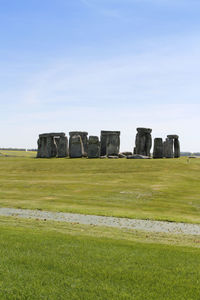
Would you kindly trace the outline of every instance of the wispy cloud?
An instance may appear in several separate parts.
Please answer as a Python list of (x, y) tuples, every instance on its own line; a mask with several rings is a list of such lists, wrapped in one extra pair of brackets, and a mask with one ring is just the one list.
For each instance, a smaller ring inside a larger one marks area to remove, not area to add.
[(124, 22), (130, 22), (131, 20), (131, 19), (124, 15), (117, 5), (113, 6), (112, 8), (107, 4), (109, 4), (109, 0), (107, 3), (103, 1), (102, 2), (98, 1), (84, 0), (80, 0), (82, 4), (86, 6), (90, 9), (94, 11), (94, 12), (102, 15), (105, 17), (112, 18), (120, 20)]
[[(199, 101), (200, 95), (199, 88), (200, 66), (199, 57), (200, 43), (196, 44), (196, 39), (192, 40), (188, 38), (188, 44), (179, 41), (179, 47), (171, 42), (168, 48), (156, 45), (151, 51), (146, 49), (143, 53), (124, 56), (120, 56), (104, 59), (82, 61), (74, 57), (59, 59), (48, 66), (44, 65), (27, 80), (26, 89), (20, 90), (18, 102), (18, 110), (14, 118), (11, 111), (10, 118), (4, 119), (4, 126), (7, 121), (7, 131), (12, 121), (11, 129), (14, 125), (25, 139), (28, 128), (33, 133), (35, 142), (40, 131), (65, 130), (80, 129), (87, 130), (92, 134), (99, 134), (101, 129), (118, 129), (122, 131), (122, 150), (130, 149), (133, 145), (136, 126), (149, 126), (153, 128), (155, 135), (164, 137), (167, 133), (174, 132), (181, 135), (183, 150), (198, 150), (196, 136), (193, 129), (198, 126), (200, 105)], [(9, 97), (15, 97), (14, 91)]]

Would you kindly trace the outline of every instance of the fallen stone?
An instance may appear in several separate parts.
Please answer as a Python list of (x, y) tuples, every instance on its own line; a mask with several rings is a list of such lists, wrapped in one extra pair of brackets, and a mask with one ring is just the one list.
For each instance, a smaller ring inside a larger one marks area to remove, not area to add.
[(125, 158), (130, 159), (151, 159), (151, 157), (137, 154), (132, 154), (134, 155), (129, 155)]
[(131, 152), (126, 151), (128, 152), (123, 152), (119, 153), (122, 154), (126, 156), (134, 154)]
[(119, 153), (118, 157), (121, 158), (126, 158), (126, 155), (125, 155), (121, 153)]

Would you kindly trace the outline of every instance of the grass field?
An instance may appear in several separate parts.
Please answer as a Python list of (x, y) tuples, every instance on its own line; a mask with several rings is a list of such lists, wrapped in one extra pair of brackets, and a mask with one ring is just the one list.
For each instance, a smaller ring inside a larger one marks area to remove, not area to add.
[(132, 160), (120, 159), (116, 160), (102, 159), (34, 159), (35, 153), (16, 153), (11, 155), (22, 155), (17, 157), (7, 156), (9, 157), (0, 156), (0, 206), (9, 207), (37, 209), (114, 216), (147, 219), (178, 221), (182, 221), (194, 223), (200, 223), (200, 159), (194, 159), (188, 162), (188, 158), (155, 160)]
[[(100, 299), (129, 300), (135, 299), (170, 300), (194, 300), (199, 299), (200, 291), (200, 237), (152, 233), (66, 223), (62, 223), (33, 220), (21, 220), (14, 217), (0, 217), (0, 299), (11, 300), (41, 299), (56, 300), (80, 300)], [(200, 184), (200, 160), (196, 159), (189, 161), (185, 158), (169, 160), (131, 160), (121, 159), (117, 160), (59, 159), (34, 159), (35, 152), (0, 151), (0, 206), (74, 212), (103, 215), (162, 220), (183, 221), (200, 223)]]
[(10, 218), (0, 218), (0, 299), (18, 300), (29, 299), (46, 299), (50, 300), (63, 299), (116, 299), (161, 299), (178, 300), (199, 299), (200, 291), (199, 279), (200, 275), (200, 242), (199, 237), (175, 236), (141, 233), (137, 232), (87, 226), (39, 221), (21, 220)]

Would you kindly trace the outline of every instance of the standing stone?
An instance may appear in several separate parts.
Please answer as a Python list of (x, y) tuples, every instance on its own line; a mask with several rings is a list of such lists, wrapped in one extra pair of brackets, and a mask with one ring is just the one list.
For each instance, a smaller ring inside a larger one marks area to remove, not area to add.
[(57, 151), (57, 157), (61, 158), (63, 157), (67, 157), (68, 155), (68, 138), (66, 137), (61, 137), (56, 139)]
[(101, 146), (100, 155), (103, 156), (116, 156), (119, 154), (120, 142), (120, 131), (101, 131)]
[(45, 133), (39, 135), (38, 146), (37, 158), (49, 158), (58, 156), (58, 151), (56, 139), (59, 138), (63, 138), (65, 137), (65, 133)]
[(107, 135), (106, 148), (106, 155), (109, 156), (118, 156), (119, 152), (120, 142), (119, 134), (114, 133)]
[(180, 143), (178, 138), (174, 139), (174, 156), (175, 158), (179, 158), (180, 156)]
[(70, 137), (69, 152), (70, 159), (71, 158), (82, 158), (84, 155), (84, 150), (82, 140), (80, 135), (74, 135)]
[(83, 152), (84, 154), (82, 155), (86, 157), (87, 156), (88, 148), (88, 132), (76, 131), (71, 131), (73, 132), (69, 132), (70, 137), (69, 142), (69, 146), (70, 148), (70, 143), (71, 137), (79, 135), (81, 138), (81, 139), (83, 146)]
[(146, 128), (137, 128), (136, 140), (135, 143), (134, 154), (137, 154), (145, 156), (150, 156), (150, 152), (152, 145), (152, 139), (151, 135), (152, 129)]
[(163, 158), (163, 142), (162, 138), (155, 138), (154, 141), (154, 147), (153, 154), (153, 158)]
[(180, 156), (180, 149), (179, 136), (177, 135), (167, 135), (168, 138), (173, 140), (173, 151), (174, 149), (173, 157), (175, 158), (179, 158)]
[(91, 136), (89, 137), (88, 146), (88, 158), (99, 158), (100, 154), (100, 144), (98, 136)]
[(172, 138), (168, 138), (165, 140), (164, 147), (164, 152), (165, 158), (172, 158), (174, 157), (173, 148), (173, 140)]
[(44, 148), (43, 143), (43, 139), (41, 138), (39, 138), (37, 142), (38, 146), (37, 154), (37, 158), (42, 158), (43, 156), (43, 150)]

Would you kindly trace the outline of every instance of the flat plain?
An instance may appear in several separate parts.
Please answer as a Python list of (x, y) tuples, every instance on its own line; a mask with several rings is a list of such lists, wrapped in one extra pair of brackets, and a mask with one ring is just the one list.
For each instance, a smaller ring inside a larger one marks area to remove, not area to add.
[[(124, 229), (118, 229), (43, 220), (27, 220), (14, 217), (0, 217), (0, 299), (16, 300), (31, 299), (48, 299), (52, 300), (63, 299), (120, 299), (158, 299), (177, 300), (199, 299), (200, 289), (200, 236), (175, 235), (163, 233), (154, 233)], [(181, 221), (193, 223), (200, 223), (200, 202), (199, 198), (200, 190), (200, 160), (188, 158), (155, 160), (97, 159), (92, 160), (84, 159), (35, 159), (35, 152), (0, 151), (0, 206), (55, 211), (75, 212), (89, 214), (158, 220)]]
[[(24, 208), (78, 213), (109, 216), (171, 221), (195, 223), (200, 223), (200, 159), (192, 159), (182, 158), (178, 159), (138, 160), (116, 159), (38, 159), (34, 158), (35, 153), (24, 152), (24, 158), (22, 153), (16, 151), (6, 157), (0, 156), (0, 206), (7, 207)], [(5, 155), (10, 153), (1, 151)]]

